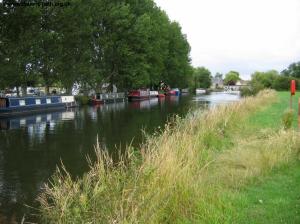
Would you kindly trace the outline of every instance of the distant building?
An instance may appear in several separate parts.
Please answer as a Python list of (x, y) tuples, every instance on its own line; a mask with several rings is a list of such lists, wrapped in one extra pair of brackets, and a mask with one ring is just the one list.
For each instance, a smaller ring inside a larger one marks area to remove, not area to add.
[(214, 89), (223, 88), (224, 86), (224, 82), (222, 78), (223, 77), (213, 77), (212, 80), (212, 84), (211, 88)]
[(249, 86), (249, 82), (251, 81), (245, 80), (240, 80), (234, 85), (228, 85), (223, 88), (227, 91), (240, 91), (240, 89), (244, 87), (248, 87)]

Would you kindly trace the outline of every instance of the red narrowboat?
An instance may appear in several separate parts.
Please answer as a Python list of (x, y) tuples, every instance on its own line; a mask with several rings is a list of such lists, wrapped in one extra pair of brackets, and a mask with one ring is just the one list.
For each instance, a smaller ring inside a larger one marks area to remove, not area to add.
[(146, 100), (150, 98), (150, 95), (149, 90), (133, 90), (135, 91), (130, 91), (128, 95), (128, 100), (131, 101), (137, 101)]

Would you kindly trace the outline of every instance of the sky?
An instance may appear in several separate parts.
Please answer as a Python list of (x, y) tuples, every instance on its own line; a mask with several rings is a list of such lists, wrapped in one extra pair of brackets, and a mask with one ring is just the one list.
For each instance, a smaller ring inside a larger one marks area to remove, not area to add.
[(207, 67), (214, 75), (217, 71), (225, 74), (231, 70), (238, 71), (244, 79), (250, 79), (251, 75), (254, 71), (265, 71), (273, 69), (280, 71), (288, 67), (289, 64), (300, 60), (300, 0), (155, 0), (156, 4), (168, 14), (170, 19), (179, 23), (191, 46), (191, 57), (193, 66), (202, 66)]

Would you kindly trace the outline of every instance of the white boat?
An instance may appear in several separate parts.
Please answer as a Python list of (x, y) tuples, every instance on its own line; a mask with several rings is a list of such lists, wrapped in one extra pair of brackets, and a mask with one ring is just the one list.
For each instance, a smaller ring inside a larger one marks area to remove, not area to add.
[(181, 92), (184, 93), (189, 93), (189, 89), (187, 87), (186, 89), (182, 89)]
[(206, 90), (205, 89), (197, 88), (196, 91), (197, 96), (199, 94), (200, 95), (201, 94), (205, 94), (206, 92)]
[(158, 91), (150, 91), (149, 94), (151, 98), (154, 97), (158, 97), (159, 94)]

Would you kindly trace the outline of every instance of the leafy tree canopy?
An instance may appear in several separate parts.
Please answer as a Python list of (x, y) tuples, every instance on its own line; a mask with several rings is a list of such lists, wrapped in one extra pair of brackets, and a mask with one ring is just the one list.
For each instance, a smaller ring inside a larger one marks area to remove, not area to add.
[(194, 80), (194, 84), (195, 88), (210, 88), (210, 87), (212, 84), (212, 80), (211, 73), (207, 68), (203, 67), (197, 67), (199, 68), (194, 68), (194, 74), (193, 72)]
[(224, 84), (227, 85), (235, 85), (237, 82), (238, 81), (240, 80), (240, 76), (238, 72), (234, 71), (231, 71), (227, 73), (224, 80)]
[(223, 74), (218, 72), (215, 74), (215, 78), (222, 79), (223, 79)]
[(282, 73), (283, 75), (297, 78), (300, 78), (300, 62), (295, 62), (297, 63), (292, 63), (288, 68), (282, 71)]
[(3, 3), (0, 8), (0, 34), (1, 38), (0, 45), (0, 77), (2, 88), (14, 86), (42, 85), (48, 87), (59, 83), (69, 91), (74, 83), (80, 83), (84, 89), (95, 89), (104, 83), (115, 84), (119, 89), (127, 90), (132, 88), (149, 87), (155, 86), (162, 80), (174, 87), (186, 87), (190, 82), (192, 75), (189, 55), (190, 51), (190, 46), (178, 23), (170, 21), (167, 15), (151, 0), (120, 0), (116, 1), (106, 0), (70, 0), (70, 5), (66, 7), (19, 7), (13, 4)]
[(279, 75), (279, 73), (275, 70), (269, 70), (271, 71), (263, 72), (255, 72), (252, 76), (252, 82), (258, 82), (262, 84), (265, 88), (272, 88), (272, 86), (275, 80)]

